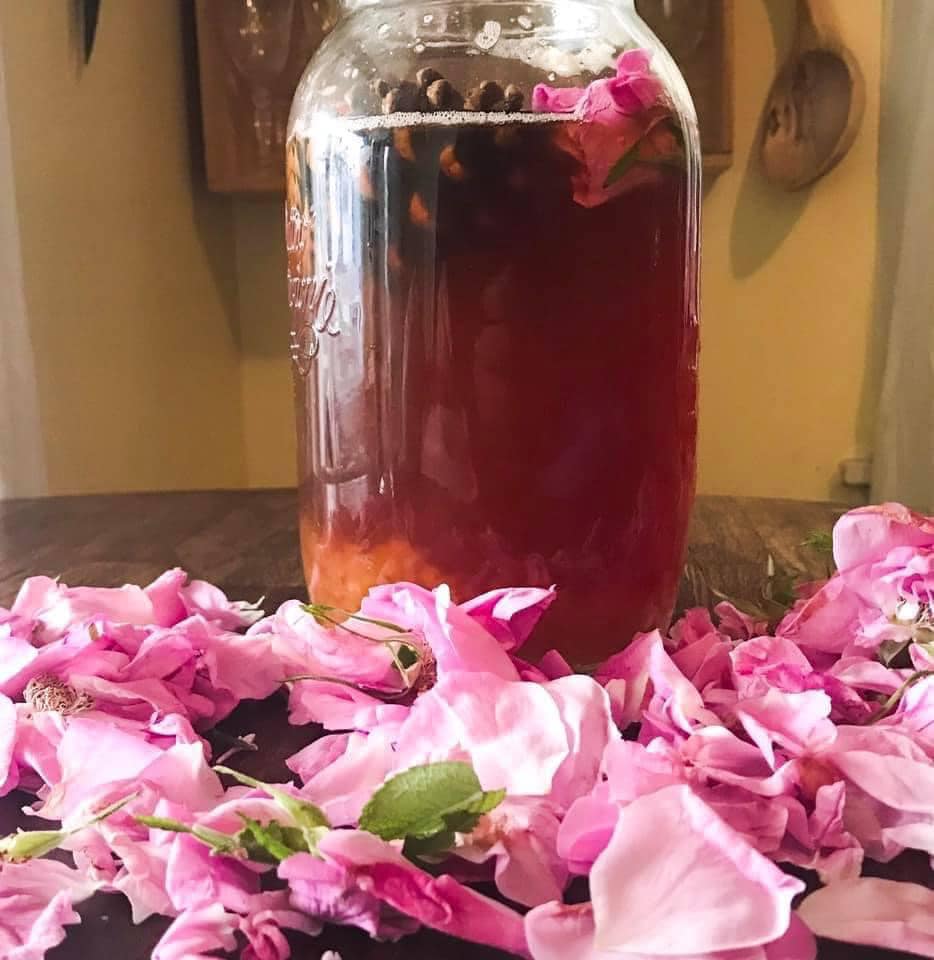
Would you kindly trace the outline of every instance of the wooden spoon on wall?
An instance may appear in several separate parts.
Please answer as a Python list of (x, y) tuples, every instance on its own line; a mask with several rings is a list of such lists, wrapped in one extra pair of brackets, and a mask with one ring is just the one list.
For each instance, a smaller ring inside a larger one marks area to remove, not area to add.
[(862, 122), (865, 106), (865, 83), (862, 72), (853, 54), (843, 43), (827, 0), (797, 0), (798, 22), (791, 52), (773, 84), (766, 107), (760, 149), (763, 169), (767, 178), (789, 191), (799, 190), (825, 174), (837, 164), (851, 147)]

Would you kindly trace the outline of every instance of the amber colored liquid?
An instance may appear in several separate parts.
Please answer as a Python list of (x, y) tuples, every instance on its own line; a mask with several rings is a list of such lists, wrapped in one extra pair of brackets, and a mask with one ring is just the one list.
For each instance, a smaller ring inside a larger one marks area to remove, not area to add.
[(666, 165), (636, 172), (623, 194), (595, 208), (580, 206), (571, 195), (577, 160), (558, 146), (563, 121), (485, 126), (463, 124), (316, 130), (313, 145), (296, 138), (290, 143), (290, 285), (298, 408), (302, 553), (309, 591), (315, 599), (353, 610), (372, 583), (411, 580), (430, 586), (447, 581), (459, 601), (499, 585), (558, 585), (558, 599), (534, 636), (527, 655), (555, 646), (575, 663), (592, 662), (623, 646), (635, 631), (667, 623), (676, 593), (694, 487), (696, 424), (695, 248), (686, 233), (690, 188), (685, 170)]

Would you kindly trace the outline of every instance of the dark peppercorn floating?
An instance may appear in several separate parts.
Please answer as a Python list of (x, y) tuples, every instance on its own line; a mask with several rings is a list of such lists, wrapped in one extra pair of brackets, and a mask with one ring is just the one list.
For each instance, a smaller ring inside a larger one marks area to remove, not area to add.
[(504, 88), (494, 80), (486, 80), (469, 90), (466, 96), (435, 68), (427, 67), (419, 70), (415, 75), (415, 82), (399, 81), (395, 78), (377, 78), (371, 82), (370, 88), (380, 101), (383, 114), (412, 111), (429, 112), (448, 110), (457, 110), (503, 112), (517, 112), (522, 110), (525, 102), (525, 94), (516, 84), (510, 84)]

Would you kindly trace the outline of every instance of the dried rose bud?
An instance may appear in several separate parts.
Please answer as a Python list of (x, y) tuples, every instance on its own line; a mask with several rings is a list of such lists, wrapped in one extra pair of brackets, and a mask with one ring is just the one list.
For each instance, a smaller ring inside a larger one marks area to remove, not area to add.
[(393, 131), (393, 142), (397, 153), (404, 159), (410, 162), (414, 162), (416, 157), (412, 141), (412, 132), (410, 128), (398, 128)]
[(469, 92), (465, 104), (465, 109), (473, 111), (490, 111), (496, 103), (503, 100), (504, 94), (503, 88), (494, 81), (485, 81)]
[(392, 89), (383, 97), (382, 108), (384, 114), (390, 114), (396, 112), (406, 112), (416, 110), (419, 90), (410, 82), (406, 81)]
[(382, 110), (384, 114), (390, 114), (404, 110), (402, 99), (402, 95), (398, 89), (393, 89), (382, 99)]
[(523, 92), (519, 87), (514, 84), (509, 84), (504, 91), (504, 105), (506, 112), (516, 112), (521, 110), (524, 104), (525, 97)]
[(417, 84), (421, 89), (426, 90), (437, 81), (443, 79), (442, 74), (438, 71), (431, 67), (427, 67), (419, 70), (416, 74), (416, 80)]
[(435, 81), (427, 88), (426, 97), (429, 107), (435, 109), (455, 109), (458, 105), (457, 103), (458, 95), (453, 86), (448, 80), (442, 78)]
[(418, 193), (414, 193), (410, 201), (409, 208), (409, 216), (412, 223), (417, 226), (425, 227), (431, 224), (431, 215), (424, 201)]
[(403, 260), (396, 244), (392, 244), (388, 246), (387, 255), (387, 262), (390, 268), (394, 271), (400, 271), (404, 264)]
[(449, 178), (455, 181), (461, 181), (465, 179), (467, 175), (467, 171), (463, 165), (458, 159), (454, 145), (447, 145), (441, 152), (439, 160), (440, 167), (443, 173)]

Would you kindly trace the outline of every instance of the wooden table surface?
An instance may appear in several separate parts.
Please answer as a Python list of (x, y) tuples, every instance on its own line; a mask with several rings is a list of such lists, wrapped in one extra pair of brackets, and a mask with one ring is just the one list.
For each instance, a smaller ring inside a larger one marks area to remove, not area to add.
[[(37, 574), (57, 576), (70, 585), (116, 586), (128, 582), (145, 584), (169, 567), (181, 566), (194, 576), (219, 584), (231, 598), (253, 600), (265, 595), (267, 611), (287, 598), (304, 595), (298, 553), (295, 493), (291, 491), (237, 491), (93, 496), (0, 502), (0, 605), (9, 605), (24, 577)], [(766, 579), (770, 556), (775, 567), (798, 579), (815, 579), (827, 575), (827, 557), (802, 543), (811, 532), (828, 531), (843, 509), (830, 504), (744, 498), (700, 497), (695, 510), (680, 605), (709, 602), (715, 590), (737, 599), (758, 600)], [(51, 960), (93, 960), (104, 957), (131, 960), (147, 959), (166, 922), (158, 917), (132, 928), (123, 897), (100, 895), (80, 909), (85, 922), (70, 929), (66, 943), (47, 954)], [(363, 935), (344, 930), (316, 941), (296, 945), (295, 958), (317, 958), (325, 947), (340, 948), (344, 960), (475, 960), (502, 955), (425, 933), (395, 945), (371, 944)], [(292, 728), (247, 704), (226, 721), (231, 732), (255, 731), (263, 748), (263, 763), (272, 769), (315, 735), (309, 728)], [(30, 798), (20, 795), (0, 801), (0, 835), (23, 821), (18, 808)], [(824, 946), (820, 957), (883, 957), (883, 952)], [(262, 777), (262, 768), (250, 769)]]
[[(217, 582), (232, 598), (245, 599), (267, 598), (267, 607), (304, 592), (299, 560), (295, 492), (291, 490), (108, 495), (0, 501), (0, 604), (9, 604), (24, 577), (37, 574), (57, 576), (70, 585), (117, 586), (127, 582), (145, 584), (169, 567), (181, 566), (193, 576)], [(828, 531), (843, 508), (831, 504), (749, 498), (699, 497), (691, 526), (688, 567), (692, 574), (683, 585), (682, 602), (706, 601), (698, 572), (712, 588), (737, 598), (753, 599), (761, 589), (770, 554), (778, 568), (807, 579), (826, 575), (826, 557), (801, 543), (813, 531)]]

